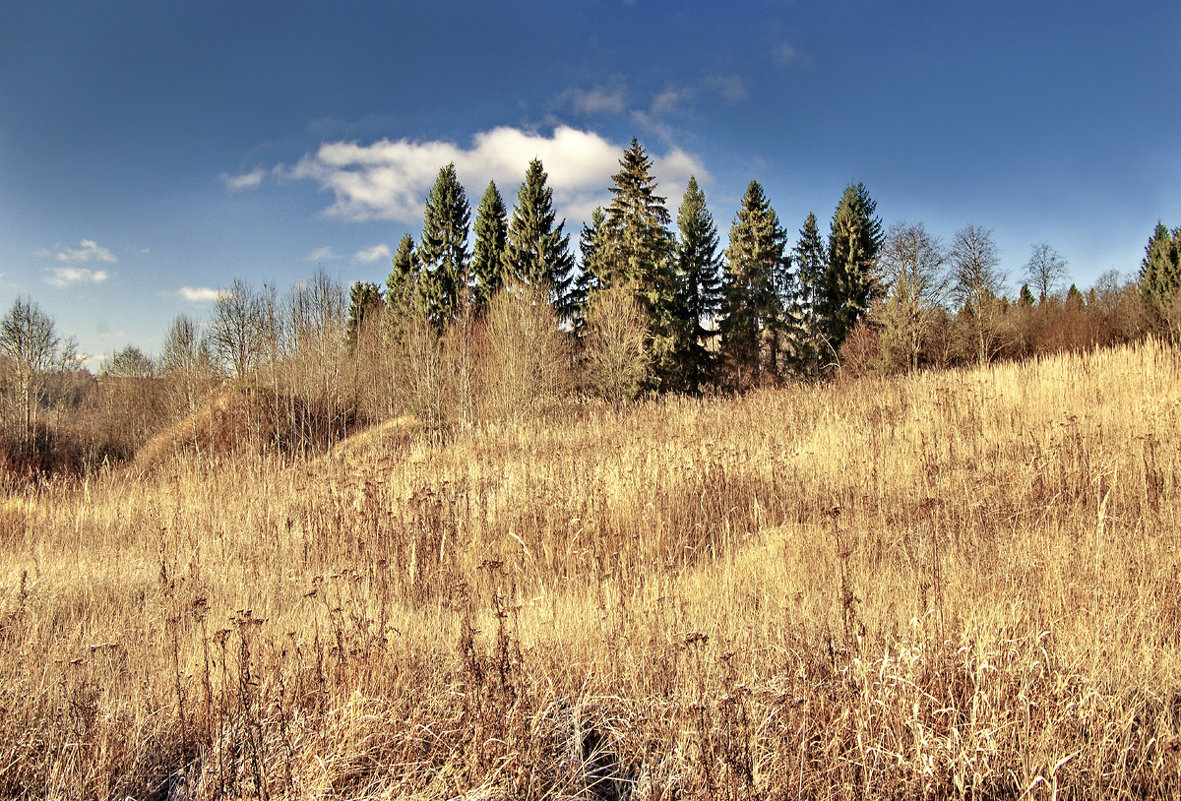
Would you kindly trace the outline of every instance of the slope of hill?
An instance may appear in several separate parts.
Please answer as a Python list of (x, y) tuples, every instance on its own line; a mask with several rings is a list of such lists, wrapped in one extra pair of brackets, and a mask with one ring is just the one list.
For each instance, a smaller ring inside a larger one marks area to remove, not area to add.
[(202, 471), (176, 460), (148, 475), (49, 485), (5, 502), (0, 513), (0, 793), (90, 797), (436, 798), (809, 797), (817, 798), (1174, 796), (1181, 791), (1181, 473), (1181, 354), (1153, 343), (1016, 365), (752, 393), (739, 399), (663, 400), (621, 412), (584, 406), (544, 421), (481, 429), (439, 446), (410, 442), (405, 430), (369, 432), (327, 455), (295, 463), (245, 453)]

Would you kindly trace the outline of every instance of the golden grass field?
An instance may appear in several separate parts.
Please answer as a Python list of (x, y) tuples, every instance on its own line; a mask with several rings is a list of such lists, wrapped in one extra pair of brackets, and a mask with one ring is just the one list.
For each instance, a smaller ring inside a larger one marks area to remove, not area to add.
[(521, 425), (481, 427), (433, 444), (404, 419), (361, 434), (328, 454), (302, 460), (236, 454), (213, 466), (181, 457), (158, 468), (47, 485), (4, 499), (0, 519), (0, 795), (61, 798), (260, 799), (1089, 798), (1178, 797), (1181, 776), (1181, 353), (1151, 344), (1021, 364), (755, 392), (737, 399), (661, 399), (622, 411), (578, 403)]

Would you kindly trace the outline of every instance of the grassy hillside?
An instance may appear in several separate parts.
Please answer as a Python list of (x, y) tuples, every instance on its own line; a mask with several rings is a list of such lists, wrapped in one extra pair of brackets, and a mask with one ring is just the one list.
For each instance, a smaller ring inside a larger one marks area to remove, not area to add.
[(1150, 344), (1018, 365), (754, 393), (736, 400), (663, 400), (621, 412), (583, 405), (532, 423), (475, 431), (439, 447), (418, 441), (408, 421), (366, 433), (321, 459), (283, 462), (242, 455), (203, 470), (184, 462), (77, 484), (52, 484), (6, 500), (0, 510), (0, 794), (114, 798), (815, 798), (1176, 796), (1181, 783), (1181, 354)]

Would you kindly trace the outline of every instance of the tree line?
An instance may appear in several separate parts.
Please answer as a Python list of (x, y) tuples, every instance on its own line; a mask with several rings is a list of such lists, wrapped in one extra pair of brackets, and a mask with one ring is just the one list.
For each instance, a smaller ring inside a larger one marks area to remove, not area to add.
[(734, 391), (776, 383), (987, 362), (1132, 340), (1150, 333), (1175, 337), (1181, 330), (1181, 229), (1158, 224), (1149, 240), (1136, 282), (1107, 273), (1086, 294), (1069, 285), (1066, 261), (1046, 243), (1033, 244), (1017, 298), (1006, 297), (1006, 276), (990, 229), (968, 224), (945, 243), (919, 223), (898, 222), (886, 229), (864, 184), (846, 186), (823, 235), (815, 213), (808, 214), (793, 242), (758, 181), (750, 181), (723, 245), (701, 186), (691, 176), (674, 218), (652, 175), (652, 160), (634, 139), (611, 179), (611, 199), (582, 226), (575, 244), (557, 216), (543, 163), (532, 159), (510, 212), (494, 181), (486, 187), (474, 216), (453, 164), (443, 165), (425, 201), (421, 235), (402, 237), (384, 285), (359, 281), (346, 288), (322, 273), (281, 293), (240, 279), (219, 293), (206, 324), (183, 315), (175, 319), (155, 360), (131, 345), (106, 359), (97, 379), (78, 369), (75, 346), (30, 299), (18, 299), (0, 324), (0, 391), (5, 459), (24, 464), (56, 451), (81, 450), (75, 461), (126, 457), (167, 426), (188, 432), (194, 449), (215, 450), (216, 393), (236, 392), (250, 401), (233, 407), (254, 437), (281, 447), (324, 447), (357, 425), (411, 413), (433, 432), (482, 421), (517, 420), (575, 394), (623, 404), (645, 393)]

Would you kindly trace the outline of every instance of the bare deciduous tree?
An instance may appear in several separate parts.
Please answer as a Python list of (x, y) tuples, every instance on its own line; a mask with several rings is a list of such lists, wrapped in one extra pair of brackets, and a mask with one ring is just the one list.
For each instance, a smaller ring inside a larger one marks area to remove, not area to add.
[(1031, 246), (1031, 256), (1025, 267), (1025, 277), (1029, 285), (1037, 294), (1039, 303), (1044, 303), (1048, 297), (1052, 297), (1067, 275), (1067, 261), (1048, 244), (1043, 242)]
[(990, 360), (997, 347), (998, 332), (997, 325), (1005, 276), (1000, 267), (999, 253), (990, 229), (969, 224), (955, 233), (948, 253), (952, 282), (952, 295), (971, 320), (978, 360), (982, 365)]
[(932, 327), (935, 312), (945, 302), (947, 295), (947, 279), (942, 269), (945, 259), (941, 241), (926, 231), (922, 223), (910, 224), (898, 222), (889, 229), (878, 260), (888, 291), (877, 313), (878, 321), (882, 326), (882, 343), (888, 359), (893, 362), (901, 362), (911, 369), (917, 368), (920, 353)]
[(4, 399), (9, 409), (4, 418), (18, 422), (21, 438), (31, 438), (34, 434), (40, 409), (46, 401), (49, 384), (53, 376), (77, 367), (76, 344), (72, 338), (63, 339), (56, 332), (53, 320), (32, 300), (18, 298), (0, 323), (0, 357), (8, 361), (12, 377), (5, 388)]

